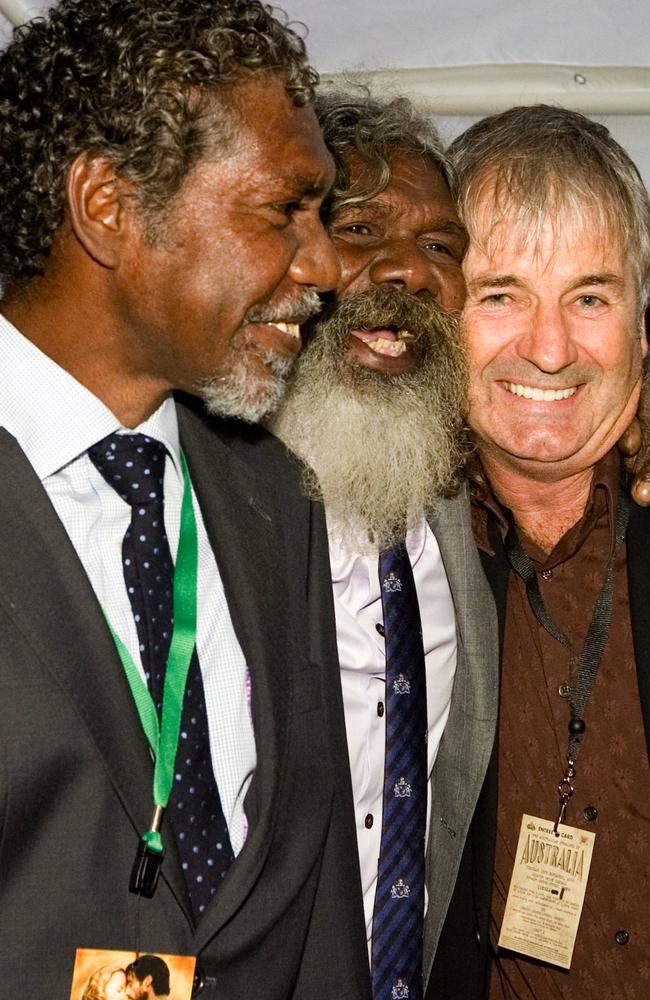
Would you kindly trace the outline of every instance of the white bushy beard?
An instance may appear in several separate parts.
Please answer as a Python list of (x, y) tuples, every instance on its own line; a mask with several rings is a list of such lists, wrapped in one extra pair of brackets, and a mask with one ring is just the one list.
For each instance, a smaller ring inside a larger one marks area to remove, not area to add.
[[(352, 551), (363, 552), (386, 548), (399, 539), (421, 517), (433, 513), (437, 499), (458, 489), (464, 450), (460, 440), (466, 396), (466, 366), (459, 344), (457, 320), (428, 297), (424, 299), (386, 287), (375, 288), (342, 301), (329, 316), (315, 323), (313, 333), (294, 370), (283, 402), (269, 426), (305, 463), (304, 480), (307, 495), (324, 501), (330, 526), (335, 526), (340, 541)], [(414, 369), (397, 375), (370, 370), (346, 359), (351, 329), (373, 329), (388, 326), (407, 329), (417, 338)]]

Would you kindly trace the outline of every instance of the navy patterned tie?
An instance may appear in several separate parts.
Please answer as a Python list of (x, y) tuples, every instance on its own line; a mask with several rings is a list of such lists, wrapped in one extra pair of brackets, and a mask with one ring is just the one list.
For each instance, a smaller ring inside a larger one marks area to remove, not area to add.
[[(131, 522), (124, 537), (122, 550), (124, 577), (138, 634), (141, 659), (151, 694), (160, 716), (167, 658), (173, 624), (173, 562), (165, 529), (163, 486), (166, 452), (163, 444), (142, 434), (113, 434), (94, 445), (87, 453), (108, 484), (132, 507)], [(203, 682), (196, 647), (189, 668), (181, 720), (181, 730), (175, 768), (175, 779), (168, 807), (168, 814), (175, 837), (195, 917), (200, 918), (233, 860), (233, 853), (212, 767)]]
[(425, 668), (421, 624), (415, 583), (405, 544), (400, 543), (380, 555), (379, 563), (386, 650), (386, 742), (381, 843), (373, 920), (372, 951), (373, 1000), (422, 1000), (422, 940), (423, 936), (427, 778), (427, 721)]

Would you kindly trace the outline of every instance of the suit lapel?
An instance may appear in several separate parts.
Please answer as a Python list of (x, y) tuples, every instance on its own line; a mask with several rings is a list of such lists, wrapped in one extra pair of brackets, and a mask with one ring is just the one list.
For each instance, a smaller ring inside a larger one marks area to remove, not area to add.
[[(93, 741), (106, 772), (134, 827), (134, 857), (138, 837), (149, 825), (152, 809), (152, 760), (125, 676), (95, 594), (66, 532), (36, 474), (13, 437), (0, 428), (0, 557), (4, 569), (0, 577), (0, 605), (18, 632), (26, 640), (40, 664), (66, 695)], [(182, 888), (179, 874), (174, 891)]]
[(626, 549), (630, 611), (639, 691), (648, 749), (648, 754), (650, 759), (650, 547), (648, 540), (650, 533), (650, 510), (641, 508), (632, 503), (627, 534)]
[(196, 931), (197, 948), (202, 947), (224, 924), (248, 896), (268, 854), (279, 801), (278, 785), (284, 770), (288, 743), (288, 720), (291, 709), (291, 685), (287, 670), (288, 651), (291, 647), (286, 626), (288, 594), (275, 581), (285, 582), (290, 576), (285, 563), (287, 548), (278, 524), (277, 499), (273, 490), (243, 457), (247, 454), (235, 442), (224, 441), (202, 418), (179, 405), (179, 427), (191, 477), (224, 586), (232, 622), (251, 675), (254, 728), (259, 761), (244, 805), (250, 825), (247, 841)]
[(450, 712), (432, 776), (432, 803), (427, 854), (427, 880), (429, 900), (425, 925), (424, 962), (425, 982), (429, 975), (437, 943), (452, 892), (466, 834), (491, 754), (496, 726), (498, 691), (498, 642), (494, 602), (481, 568), (472, 533), (467, 498), (464, 493), (451, 500), (441, 502), (432, 523), (451, 589), (457, 622), (458, 658)]

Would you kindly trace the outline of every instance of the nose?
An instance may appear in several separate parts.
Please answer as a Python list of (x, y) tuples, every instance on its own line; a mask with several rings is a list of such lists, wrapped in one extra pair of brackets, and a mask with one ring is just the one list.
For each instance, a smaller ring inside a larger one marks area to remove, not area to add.
[(340, 277), (340, 265), (337, 253), (318, 216), (310, 223), (301, 228), (298, 246), (289, 269), (289, 274), (296, 283), (313, 287), (319, 291), (330, 291), (337, 285)]
[(578, 352), (560, 305), (539, 302), (529, 318), (529, 326), (516, 343), (517, 355), (536, 366), (541, 372), (552, 374), (556, 373), (578, 360)]
[(404, 240), (388, 243), (371, 263), (368, 273), (373, 285), (390, 284), (402, 290), (415, 294), (426, 291), (436, 299), (440, 299), (440, 285), (431, 262), (415, 242)]

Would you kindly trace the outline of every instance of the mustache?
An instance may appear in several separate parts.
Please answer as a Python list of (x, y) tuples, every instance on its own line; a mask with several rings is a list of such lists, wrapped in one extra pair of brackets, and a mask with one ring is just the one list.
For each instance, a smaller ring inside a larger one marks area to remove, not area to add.
[(278, 322), (293, 323), (301, 325), (320, 313), (322, 306), (321, 298), (314, 289), (305, 288), (292, 295), (265, 306), (255, 306), (248, 311), (244, 317), (243, 324), (253, 323), (274, 323)]
[(458, 316), (442, 307), (431, 295), (417, 295), (386, 285), (374, 287), (338, 301), (326, 296), (322, 312), (318, 319), (307, 324), (305, 338), (308, 343), (311, 336), (320, 335), (331, 325), (342, 338), (355, 329), (394, 328), (396, 332), (405, 328), (417, 340), (429, 338), (431, 334), (440, 333), (448, 334), (450, 323), (457, 329)]

